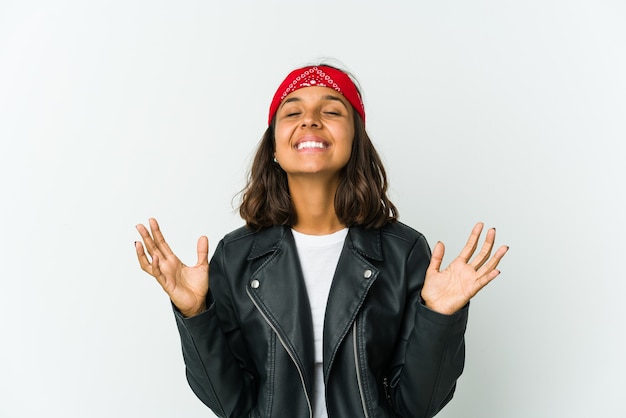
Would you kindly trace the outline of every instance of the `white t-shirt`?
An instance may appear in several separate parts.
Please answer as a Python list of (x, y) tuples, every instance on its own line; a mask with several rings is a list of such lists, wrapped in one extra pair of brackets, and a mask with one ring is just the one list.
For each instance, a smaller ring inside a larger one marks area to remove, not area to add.
[(315, 350), (315, 372), (313, 408), (314, 418), (327, 418), (323, 373), (323, 328), (325, 311), (329, 293), (333, 278), (348, 231), (348, 227), (331, 234), (318, 236), (302, 234), (292, 229), (293, 234), (303, 273), (312, 313)]

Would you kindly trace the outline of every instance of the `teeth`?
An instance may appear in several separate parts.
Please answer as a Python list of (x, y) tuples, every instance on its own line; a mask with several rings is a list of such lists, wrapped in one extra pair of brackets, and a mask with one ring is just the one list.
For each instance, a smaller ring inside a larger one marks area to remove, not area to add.
[(298, 144), (297, 147), (298, 150), (306, 148), (325, 148), (324, 144), (320, 142), (310, 141), (306, 141)]

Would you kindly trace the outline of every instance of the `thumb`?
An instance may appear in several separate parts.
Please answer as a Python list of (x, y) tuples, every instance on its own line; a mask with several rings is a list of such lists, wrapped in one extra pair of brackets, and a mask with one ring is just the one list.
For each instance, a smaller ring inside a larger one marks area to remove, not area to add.
[(445, 252), (445, 248), (444, 244), (440, 241), (438, 241), (433, 249), (431, 257), (430, 266), (429, 264), (428, 271), (439, 272)]
[(197, 256), (198, 258), (197, 265), (208, 265), (208, 239), (206, 236), (202, 236), (198, 239), (197, 246)]

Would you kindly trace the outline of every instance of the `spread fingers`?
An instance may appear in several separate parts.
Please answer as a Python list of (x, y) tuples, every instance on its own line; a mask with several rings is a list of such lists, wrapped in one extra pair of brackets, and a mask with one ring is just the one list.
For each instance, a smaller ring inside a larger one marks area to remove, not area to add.
[(489, 260), (489, 261), (480, 267), (477, 271), (480, 276), (490, 276), (509, 249), (509, 246), (501, 246)]
[(134, 245), (139, 263), (142, 270), (152, 275), (152, 269), (150, 261), (145, 253), (143, 244), (139, 241), (135, 241)]
[(482, 246), (480, 251), (478, 254), (470, 264), (477, 271), (489, 258), (491, 254), (495, 240), (495, 227), (488, 230), (485, 241)]
[(149, 218), (149, 223), (152, 234), (154, 241), (156, 247), (162, 255), (164, 259), (172, 255), (172, 251), (167, 243), (164, 238), (157, 221), (153, 218)]
[(482, 232), (482, 230), (484, 225), (481, 221), (474, 226), (466, 244), (462, 250), (459, 256), (465, 263), (467, 263), (477, 247), (479, 238)]

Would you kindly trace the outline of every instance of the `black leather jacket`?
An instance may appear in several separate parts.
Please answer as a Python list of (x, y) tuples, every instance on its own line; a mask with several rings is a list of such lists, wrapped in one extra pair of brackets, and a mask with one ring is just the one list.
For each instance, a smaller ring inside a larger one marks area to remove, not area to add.
[[(467, 321), (467, 307), (451, 316), (435, 313), (420, 303), (420, 293), (430, 256), (428, 244), (422, 235), (401, 223), (393, 223), (381, 229), (350, 228), (337, 267), (327, 304), (323, 335), (323, 364), (328, 414), (330, 418), (374, 417), (432, 417), (450, 400), (464, 365), (464, 334)], [(210, 265), (210, 290), (207, 302), (208, 310), (198, 316), (186, 319), (176, 312), (189, 384), (200, 399), (219, 417), (251, 417), (310, 418), (312, 414), (314, 351), (311, 312), (293, 237), (288, 227), (273, 227), (257, 233), (241, 228), (225, 236), (216, 249)]]

